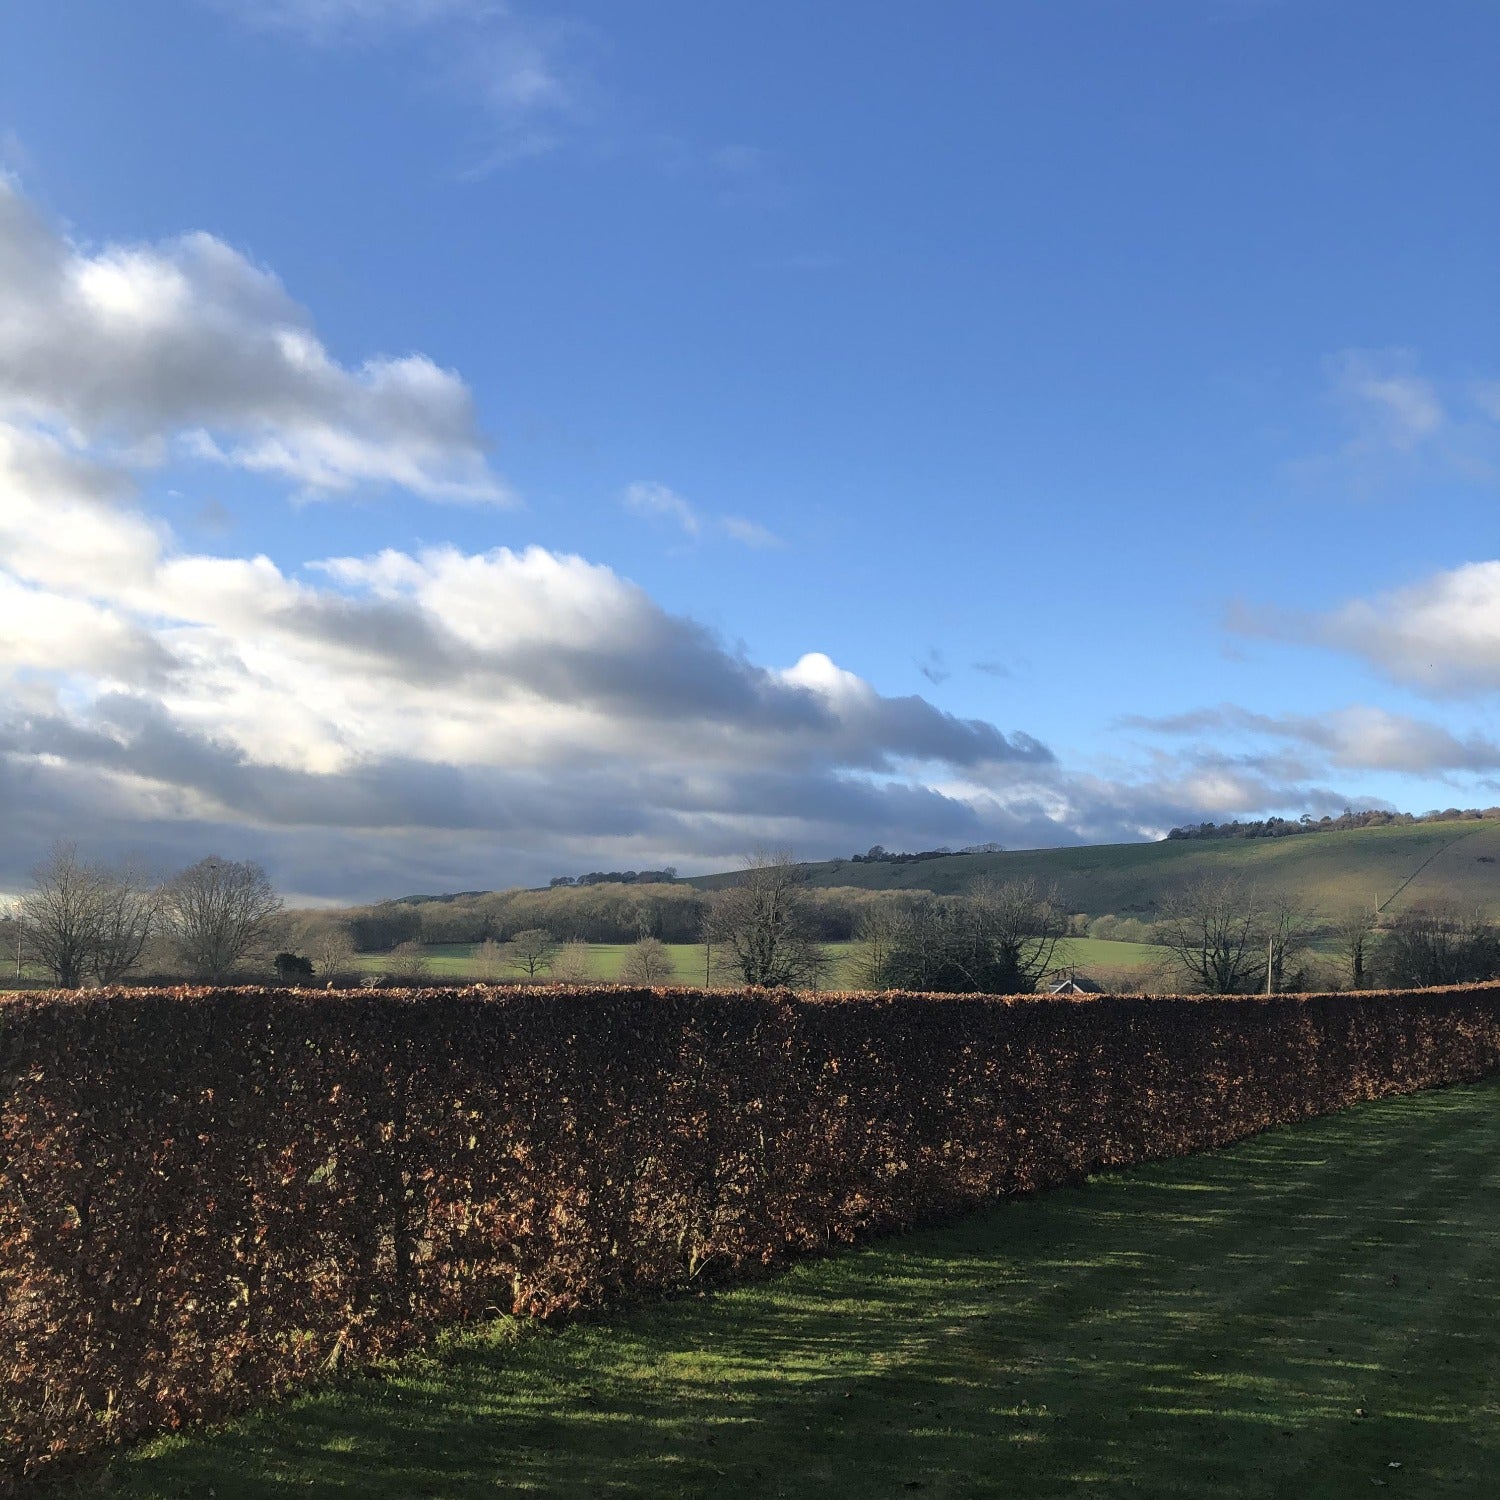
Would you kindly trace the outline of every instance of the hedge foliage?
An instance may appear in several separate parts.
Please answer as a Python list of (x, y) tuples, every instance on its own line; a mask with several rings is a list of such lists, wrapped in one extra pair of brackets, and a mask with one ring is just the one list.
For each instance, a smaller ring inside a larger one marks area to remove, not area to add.
[(1477, 987), (1416, 993), (1232, 999), (1099, 998), (1079, 1000), (562, 990), (317, 993), (265, 990), (107, 991), (0, 999), (0, 1488), (16, 1485), (51, 1457), (184, 1422), (401, 1348), (435, 1325), (503, 1310), (547, 1318), (658, 1289), (732, 1276), (1122, 1164), (1197, 1150), (1379, 1095), (1472, 1079), (1500, 1069), (1500, 990)]

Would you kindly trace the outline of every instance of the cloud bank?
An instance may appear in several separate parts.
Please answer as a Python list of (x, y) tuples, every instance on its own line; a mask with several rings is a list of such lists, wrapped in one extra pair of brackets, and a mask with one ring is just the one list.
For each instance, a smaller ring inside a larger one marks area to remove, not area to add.
[[(341, 365), (274, 274), (208, 234), (151, 245), (87, 247), (52, 229), (11, 183), (0, 187), (0, 802), (7, 810), (0, 891), (19, 889), (52, 840), (66, 836), (101, 854), (138, 851), (165, 868), (213, 852), (261, 859), (288, 892), (342, 899), (533, 882), (583, 867), (723, 868), (756, 844), (792, 845), (811, 858), (869, 846), (1030, 845), (1150, 837), (1179, 822), (1272, 808), (1342, 806), (1323, 772), (1353, 765), (1348, 746), (1376, 742), (1369, 722), (1318, 738), (1308, 726), (1261, 726), (1295, 744), (1279, 757), (1164, 751), (1116, 778), (1076, 774), (1032, 734), (949, 713), (922, 696), (887, 694), (810, 644), (791, 662), (761, 664), (603, 565), (571, 552), (531, 547), (382, 549), (289, 561), (192, 551), (152, 512), (140, 478), (165, 457), (224, 465), (334, 498), (388, 486), (430, 500), (501, 501), (465, 383), (419, 353)], [(663, 485), (628, 488), (625, 504), (685, 531), (714, 529), (753, 546), (776, 541), (749, 521), (703, 513)], [(1384, 726), (1389, 756), (1488, 765), (1492, 748)], [(947, 668), (935, 653), (926, 676), (940, 686)]]

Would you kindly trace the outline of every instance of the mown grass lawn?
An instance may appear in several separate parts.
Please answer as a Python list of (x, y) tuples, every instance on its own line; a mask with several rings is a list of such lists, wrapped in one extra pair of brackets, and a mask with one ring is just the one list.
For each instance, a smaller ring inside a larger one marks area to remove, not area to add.
[(411, 1496), (1045, 1496), (1485, 1496), (1500, 1493), (1500, 1085), (1493, 1083), (1375, 1103), (1320, 1122), (1270, 1132), (1217, 1154), (1155, 1164), (797, 1268), (772, 1282), (641, 1308), (552, 1333), (501, 1322), (389, 1373), (293, 1401), (215, 1432), (163, 1440), (121, 1458), (78, 1491), (140, 1497)]

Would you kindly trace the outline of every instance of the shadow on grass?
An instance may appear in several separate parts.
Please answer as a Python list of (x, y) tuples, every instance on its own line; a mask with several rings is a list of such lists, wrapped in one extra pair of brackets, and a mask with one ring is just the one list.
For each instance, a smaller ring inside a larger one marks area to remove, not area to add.
[(1208, 1155), (1135, 1169), (796, 1270), (775, 1282), (638, 1310), (552, 1334), (500, 1324), (391, 1375), (297, 1400), (214, 1432), (163, 1441), (119, 1459), (83, 1490), (138, 1496), (356, 1495), (378, 1497), (500, 1495), (1046, 1496), (1067, 1494), (1365, 1496), (1373, 1489), (1474, 1496), (1500, 1492), (1500, 1087), (1491, 1084), (1386, 1101)]

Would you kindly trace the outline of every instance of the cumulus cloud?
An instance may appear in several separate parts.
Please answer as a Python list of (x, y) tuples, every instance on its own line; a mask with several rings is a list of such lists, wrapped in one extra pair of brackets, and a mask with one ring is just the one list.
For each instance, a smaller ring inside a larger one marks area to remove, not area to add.
[(1070, 773), (1033, 736), (945, 713), (920, 696), (892, 696), (815, 650), (782, 667), (758, 664), (602, 564), (539, 548), (467, 552), (451, 546), (325, 558), (292, 573), (265, 557), (212, 556), (190, 550), (136, 506), (125, 480), (48, 433), (0, 427), (0, 609), (0, 797), (14, 811), (0, 855), (0, 889), (14, 888), (59, 833), (81, 835), (105, 852), (139, 848), (168, 863), (213, 847), (262, 858), (287, 888), (318, 897), (370, 897), (413, 888), (465, 888), (541, 879), (575, 865), (720, 867), (759, 842), (787, 843), (816, 855), (882, 842), (900, 848), (999, 840), (1012, 846), (1153, 836), (1179, 822), (1273, 807), (1338, 807), (1348, 800), (1294, 765), (1189, 753), (1115, 780)]
[[(55, 435), (0, 427), (0, 605), (16, 624), (0, 635), (0, 762), (7, 795), (25, 802), (38, 845), (19, 834), (8, 844), (0, 887), (13, 882), (51, 838), (110, 808), (101, 826), (175, 846), (183, 828), (241, 829), (309, 850), (308, 829), (337, 830), (344, 841), (426, 831), (436, 843), (471, 852), (480, 829), (508, 854), (499, 882), (574, 845), (629, 862), (721, 860), (762, 839), (859, 843), (859, 836), (992, 837), (1002, 791), (1056, 772), (1051, 753), (1033, 737), (945, 713), (920, 697), (892, 697), (815, 651), (780, 669), (755, 663), (605, 566), (540, 548), (469, 553), (450, 546), (324, 559), (291, 574), (266, 557), (217, 557), (185, 550), (169, 530), (137, 509), (121, 476), (75, 454)], [(342, 879), (342, 894), (374, 894), (369, 874), (326, 871), (322, 888)], [(485, 877), (468, 867), (452, 876), (471, 886)], [(1030, 809), (1005, 822), (1013, 833)]]
[[(0, 791), (11, 817), (0, 856), (0, 889), (8, 889), (59, 834), (161, 850), (274, 850), (273, 871), (294, 863), (304, 892), (348, 895), (388, 893), (386, 851), (399, 844), (428, 883), (505, 883), (576, 850), (591, 863), (720, 863), (758, 841), (834, 844), (977, 839), (1044, 825), (1037, 785), (1060, 776), (1050, 751), (1032, 736), (946, 713), (918, 696), (890, 696), (814, 649), (789, 664), (762, 665), (600, 563), (543, 548), (385, 550), (302, 563), (193, 550), (142, 505), (136, 478), (153, 453), (177, 451), (327, 491), (385, 482), (437, 499), (498, 499), (463, 381), (419, 355), (341, 366), (274, 275), (207, 234), (150, 246), (83, 247), (55, 232), (9, 184), (0, 195)], [(684, 526), (762, 542), (769, 536), (737, 518), (705, 517), (665, 486), (637, 484), (626, 503)]]
[(0, 416), (52, 424), (79, 444), (130, 444), (138, 454), (175, 440), (196, 456), (286, 478), (313, 494), (344, 492), (362, 485), (394, 485), (433, 500), (500, 502), (510, 497), (489, 467), (470, 392), (458, 376), (419, 354), (373, 358), (353, 369), (334, 361), (316, 335), (309, 313), (291, 298), (274, 275), (210, 234), (195, 233), (158, 245), (111, 245), (87, 250), (56, 233), (12, 185), (0, 179)]

